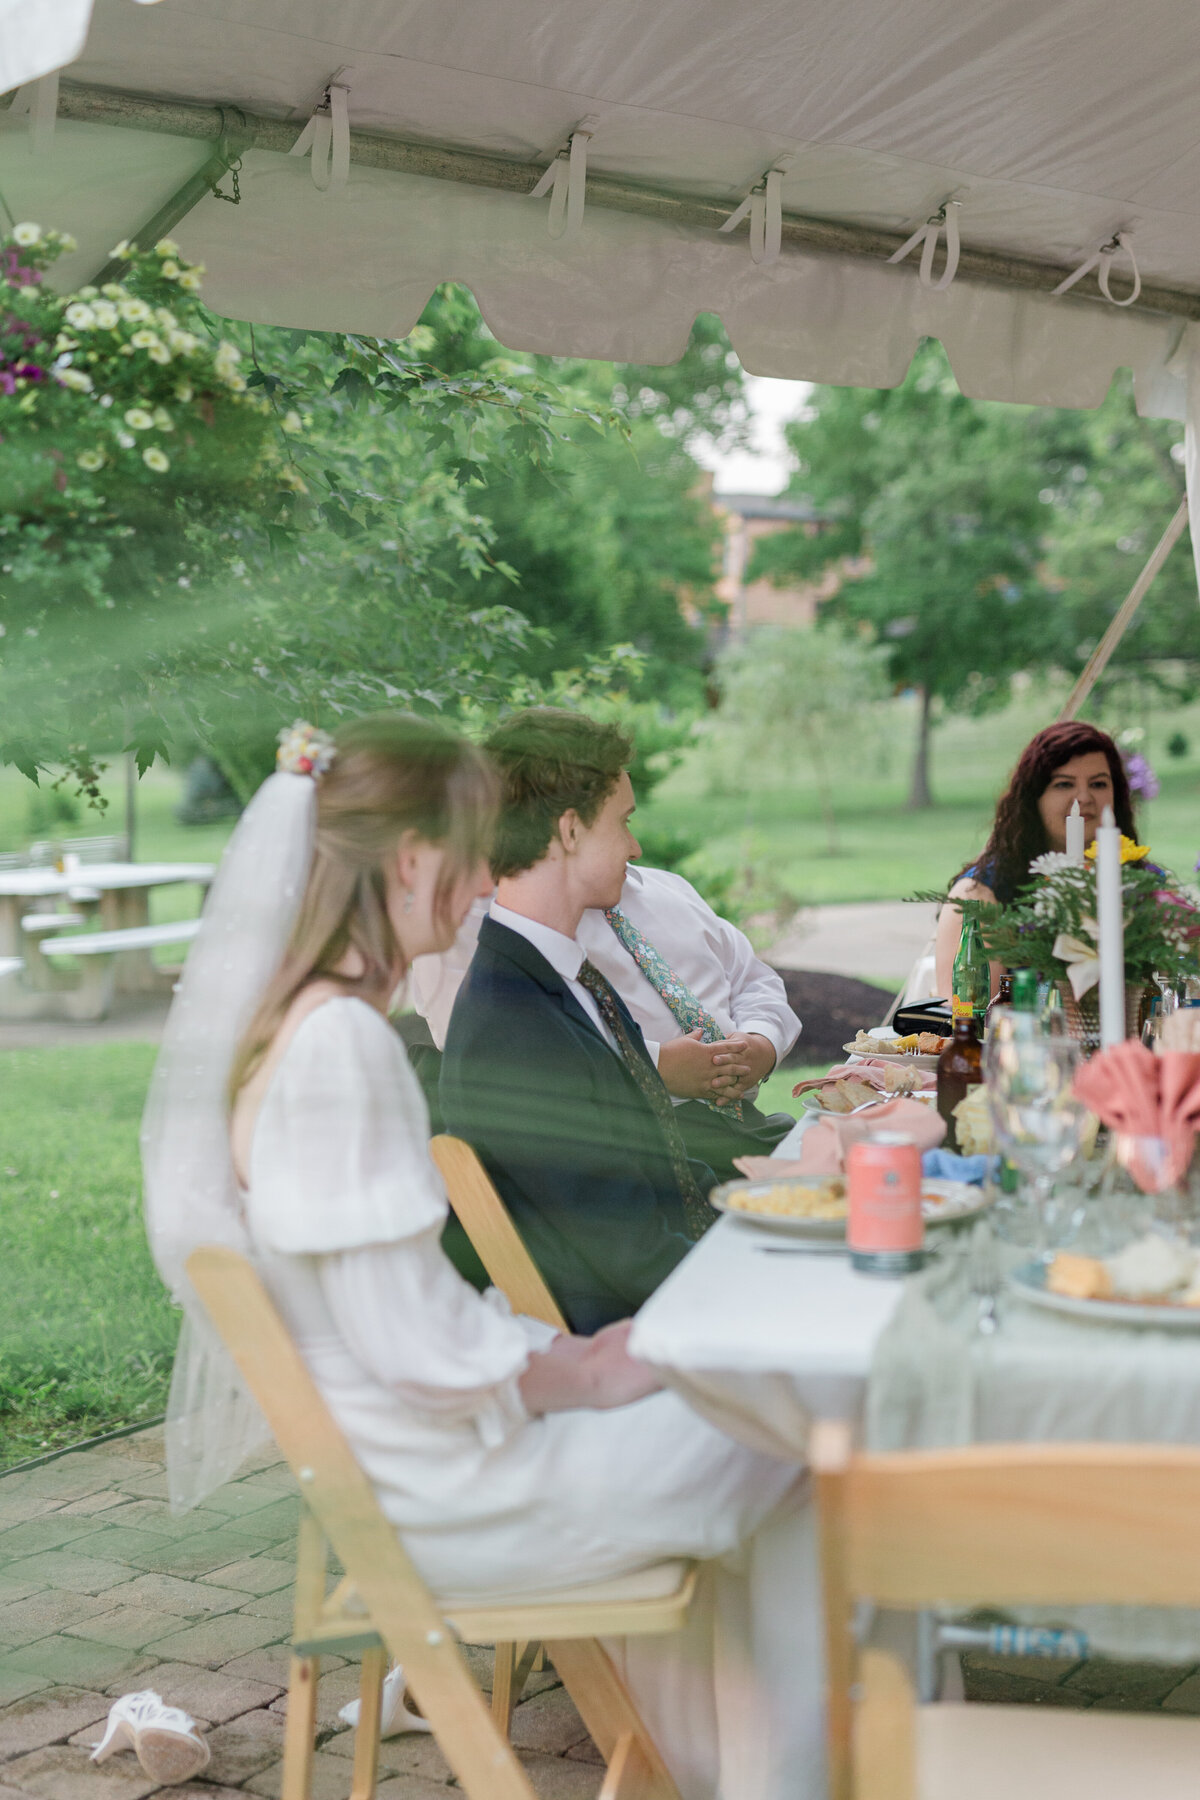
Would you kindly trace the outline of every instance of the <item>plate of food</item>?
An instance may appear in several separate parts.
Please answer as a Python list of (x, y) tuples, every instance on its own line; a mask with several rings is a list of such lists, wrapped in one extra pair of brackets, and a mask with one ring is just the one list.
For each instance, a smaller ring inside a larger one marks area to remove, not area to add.
[(915, 1033), (904, 1036), (890, 1034), (886, 1036), (866, 1031), (860, 1031), (853, 1042), (843, 1045), (843, 1049), (849, 1054), (926, 1068), (936, 1068), (938, 1057), (949, 1039), (927, 1032)]
[(1013, 1271), (1008, 1279), (1015, 1294), (1032, 1304), (1098, 1322), (1165, 1329), (1200, 1330), (1200, 1254), (1186, 1246), (1152, 1231), (1110, 1257), (1098, 1258), (1060, 1251), (1047, 1262), (1031, 1262)]
[[(715, 1188), (709, 1197), (715, 1208), (753, 1224), (817, 1239), (836, 1240), (845, 1238), (847, 1210), (845, 1179), (842, 1175), (822, 1176), (787, 1176), (771, 1181), (735, 1180)], [(947, 1180), (927, 1179), (922, 1182), (922, 1209), (927, 1227), (954, 1223), (980, 1213), (991, 1203), (981, 1187)]]
[[(801, 1095), (801, 1104), (806, 1110), (827, 1114), (847, 1114), (902, 1097), (918, 1100), (936, 1107), (936, 1092), (932, 1089), (925, 1090), (900, 1084), (893, 1087), (879, 1088), (856, 1077), (851, 1072), (833, 1082), (809, 1089)], [(920, 1071), (912, 1070), (895, 1070), (898, 1075), (910, 1075), (915, 1079), (920, 1079)]]

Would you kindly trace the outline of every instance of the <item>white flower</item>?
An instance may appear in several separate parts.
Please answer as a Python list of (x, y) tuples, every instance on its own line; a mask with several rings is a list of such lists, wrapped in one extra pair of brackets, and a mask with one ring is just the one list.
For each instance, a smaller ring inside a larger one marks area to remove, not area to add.
[(60, 332), (55, 341), (54, 348), (55, 353), (69, 352), (79, 347), (78, 340)]
[(70, 254), (78, 249), (77, 241), (70, 233), (58, 233), (54, 234), (64, 253)]
[(91, 300), (97, 297), (98, 291), (94, 285), (86, 285), (78, 290), (78, 297), (85, 300)]
[(288, 410), (281, 422), (281, 429), (288, 434), (296, 434), (302, 432), (304, 427), (304, 421), (296, 410)]
[(123, 449), (130, 449), (136, 446), (136, 439), (131, 435), (125, 432), (121, 432), (117, 434), (118, 445)]
[(104, 408), (109, 408), (113, 403), (113, 397), (109, 394), (105, 394), (99, 397), (98, 404)]
[(145, 408), (135, 407), (127, 410), (124, 415), (124, 422), (133, 430), (144, 430), (152, 428), (154, 424), (153, 416)]
[(100, 299), (94, 303), (92, 309), (96, 325), (101, 329), (115, 329), (119, 322), (119, 313), (117, 307), (109, 300)]
[(1060, 852), (1046, 852), (1034, 859), (1029, 865), (1031, 873), (1049, 877), (1059, 873), (1066, 869), (1077, 866), (1069, 856)]
[(156, 472), (165, 472), (170, 468), (169, 460), (163, 451), (155, 446), (150, 446), (143, 451), (143, 462), (152, 470)]
[(23, 222), (15, 226), (12, 233), (13, 241), (21, 247), (30, 247), (39, 244), (42, 240), (41, 228), (37, 224), (30, 222)]
[(128, 297), (119, 302), (119, 310), (122, 318), (129, 322), (140, 324), (149, 320), (153, 317), (152, 310), (147, 303), (135, 297)]
[(236, 346), (227, 340), (221, 340), (214, 357), (214, 366), (218, 375), (224, 375), (234, 371), (241, 360), (241, 352)]
[(194, 390), (190, 382), (182, 381), (175, 385), (175, 397), (181, 402), (186, 404), (194, 398)]
[(110, 282), (103, 285), (100, 291), (104, 296), (110, 299), (117, 300), (125, 296), (125, 290), (123, 286), (119, 284)]
[(193, 334), (181, 329), (172, 329), (167, 331), (167, 341), (172, 351), (180, 355), (191, 356), (199, 346), (200, 340)]
[(162, 238), (155, 244), (155, 252), (161, 257), (177, 257), (179, 253), (179, 246), (175, 241), (169, 238)]
[(172, 280), (178, 279), (182, 272), (178, 263), (171, 259), (167, 259), (161, 265), (160, 272), (164, 278)]
[(75, 391), (84, 392), (91, 392), (94, 384), (91, 376), (84, 372), (70, 367), (65, 367), (56, 371), (57, 379), (62, 386)]
[(105, 456), (98, 450), (93, 449), (82, 451), (76, 459), (79, 467), (88, 472), (95, 472), (104, 466)]
[(175, 326), (177, 322), (173, 313), (165, 307), (156, 307), (154, 316), (160, 328), (166, 331)]
[(170, 431), (174, 429), (174, 423), (169, 414), (164, 407), (160, 406), (155, 408), (153, 415), (153, 419), (155, 426), (164, 431)]
[(110, 257), (114, 259), (127, 259), (136, 249), (136, 245), (123, 238), (110, 252)]
[(202, 265), (189, 270), (184, 270), (179, 277), (179, 286), (187, 291), (194, 292), (200, 290), (201, 282)]
[(31, 284), (21, 286), (18, 291), (19, 297), (30, 302), (39, 298), (39, 289), (35, 286)]
[(282, 729), (278, 735), (277, 767), (284, 772), (305, 775), (318, 779), (328, 770), (334, 760), (335, 746), (331, 736), (305, 721), (297, 720), (290, 729)]
[(148, 329), (144, 328), (133, 333), (130, 340), (135, 348), (144, 349), (149, 349), (161, 342), (156, 334)]
[(91, 306), (82, 302), (75, 302), (67, 307), (64, 316), (68, 324), (78, 330), (86, 330), (92, 328), (96, 323), (95, 315)]
[(162, 342), (157, 342), (148, 352), (149, 358), (157, 364), (164, 365), (169, 364), (172, 360), (171, 351)]

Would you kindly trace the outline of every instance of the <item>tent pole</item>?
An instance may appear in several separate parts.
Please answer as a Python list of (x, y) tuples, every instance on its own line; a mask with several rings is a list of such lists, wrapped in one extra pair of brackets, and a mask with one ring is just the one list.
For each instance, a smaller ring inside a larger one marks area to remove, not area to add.
[(1150, 586), (1181, 534), (1188, 520), (1188, 502), (1185, 496), (1123, 603), (1082, 671), (1058, 716), (1060, 722), (1074, 719), (1118, 646), (1123, 635)]
[[(62, 81), (57, 115), (64, 120), (153, 132), (220, 143), (229, 117), (241, 118), (242, 148), (288, 153), (304, 121), (236, 114), (234, 109), (127, 94), (109, 88)], [(447, 146), (351, 131), (351, 159), (354, 164), (527, 195), (544, 173), (544, 160), (532, 163)], [(601, 174), (588, 174), (587, 205), (663, 220), (667, 223), (718, 232), (734, 207), (730, 197), (687, 197)], [(782, 245), (793, 250), (860, 257), (883, 265), (904, 240), (902, 235), (835, 220), (789, 213), (782, 218)], [(963, 246), (958, 269), (963, 278), (991, 285), (1049, 294), (1071, 271), (1068, 267)], [(1200, 294), (1143, 283), (1138, 309), (1200, 321)], [(1094, 273), (1081, 281), (1061, 303), (1066, 306), (1101, 297)], [(138, 237), (146, 237), (153, 226), (160, 237), (166, 228), (155, 217)], [(911, 271), (896, 269), (896, 280), (911, 280)], [(718, 241), (736, 243), (735, 233)], [(202, 197), (202, 185), (190, 204)]]
[[(138, 230), (129, 234), (130, 241), (147, 250), (169, 233), (220, 180), (238, 159), (246, 144), (245, 134), (236, 130), (221, 137), (217, 151), (205, 161)], [(121, 280), (127, 266), (126, 258), (110, 257), (92, 277), (93, 284), (100, 286), (108, 282)], [(244, 116), (238, 113), (238, 119), (244, 126)]]

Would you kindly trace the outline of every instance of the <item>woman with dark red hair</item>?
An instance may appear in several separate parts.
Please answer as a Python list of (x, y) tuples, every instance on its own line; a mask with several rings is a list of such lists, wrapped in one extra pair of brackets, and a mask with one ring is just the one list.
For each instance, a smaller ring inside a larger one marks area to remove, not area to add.
[[(1077, 799), (1084, 820), (1085, 846), (1093, 841), (1104, 808), (1111, 805), (1117, 825), (1127, 837), (1135, 837), (1132, 797), (1119, 750), (1112, 738), (1094, 726), (1078, 721), (1063, 721), (1042, 730), (1027, 745), (998, 804), (992, 830), (982, 854), (959, 874), (949, 891), (948, 902), (961, 897), (1009, 903), (1028, 881), (1031, 860), (1048, 851), (1066, 851), (1066, 818)], [(937, 993), (950, 995), (953, 965), (961, 937), (962, 914), (950, 903), (940, 909), (935, 942)]]

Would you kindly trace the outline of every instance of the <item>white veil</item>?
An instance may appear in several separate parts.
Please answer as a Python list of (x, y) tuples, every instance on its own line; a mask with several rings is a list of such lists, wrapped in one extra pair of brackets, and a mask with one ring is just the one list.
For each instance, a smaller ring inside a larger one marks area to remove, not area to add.
[(185, 1277), (186, 1258), (198, 1245), (218, 1244), (249, 1251), (229, 1141), (226, 1087), (236, 1047), (286, 946), (307, 883), (315, 827), (316, 783), (304, 774), (276, 773), (263, 784), (240, 820), (226, 850), (169, 1015), (143, 1118), (142, 1143), (147, 1231), (158, 1272), (185, 1312), (170, 1387), (167, 1427), (168, 1479), (172, 1510), (187, 1509), (228, 1478), (268, 1436), (266, 1425)]

